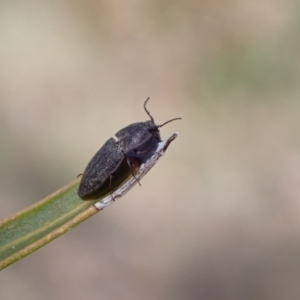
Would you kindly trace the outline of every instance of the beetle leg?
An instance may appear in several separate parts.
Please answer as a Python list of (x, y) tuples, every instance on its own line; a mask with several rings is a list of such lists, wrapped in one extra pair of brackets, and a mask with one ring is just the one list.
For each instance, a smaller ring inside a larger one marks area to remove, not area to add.
[(135, 180), (137, 181), (140, 186), (141, 186), (141, 184), (137, 178), (136, 177), (134, 173), (134, 165), (132, 165), (130, 160), (125, 154), (124, 152), (124, 154), (126, 158), (127, 163), (131, 171), (131, 173)]

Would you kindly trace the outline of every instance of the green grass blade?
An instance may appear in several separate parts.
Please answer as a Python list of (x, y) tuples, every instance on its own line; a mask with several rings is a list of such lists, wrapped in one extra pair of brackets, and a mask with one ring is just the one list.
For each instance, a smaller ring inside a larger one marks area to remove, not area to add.
[(100, 199), (93, 201), (82, 201), (77, 194), (78, 185), (80, 179), (78, 178), (68, 185), (35, 204), (12, 216), (0, 222), (0, 270), (38, 249), (64, 233), (91, 216), (99, 211), (93, 205)]

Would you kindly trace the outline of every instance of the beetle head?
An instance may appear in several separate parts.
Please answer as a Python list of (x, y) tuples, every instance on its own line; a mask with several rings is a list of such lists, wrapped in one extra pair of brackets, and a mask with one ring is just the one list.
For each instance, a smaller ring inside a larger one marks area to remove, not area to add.
[(133, 151), (138, 152), (146, 152), (155, 149), (161, 140), (159, 128), (170, 122), (182, 118), (175, 118), (168, 121), (160, 125), (156, 125), (154, 119), (146, 107), (146, 105), (150, 98), (147, 98), (144, 104), (144, 109), (150, 118), (150, 120), (143, 122), (134, 123), (120, 130), (116, 134), (118, 139), (118, 144), (121, 148), (126, 154)]

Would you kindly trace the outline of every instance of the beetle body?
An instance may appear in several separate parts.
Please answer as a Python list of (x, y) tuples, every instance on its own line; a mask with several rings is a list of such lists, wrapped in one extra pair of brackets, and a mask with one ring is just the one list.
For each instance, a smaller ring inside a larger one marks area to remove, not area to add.
[(82, 176), (78, 191), (78, 195), (84, 200), (95, 199), (110, 192), (132, 175), (134, 175), (140, 164), (146, 160), (156, 149), (161, 140), (159, 128), (167, 123), (180, 118), (176, 118), (168, 121), (161, 125), (156, 125), (153, 118), (150, 114), (146, 107), (149, 98), (147, 98), (144, 104), (144, 108), (151, 120), (131, 124), (120, 130), (116, 133), (117, 141), (113, 138), (109, 139), (94, 156), (88, 164)]

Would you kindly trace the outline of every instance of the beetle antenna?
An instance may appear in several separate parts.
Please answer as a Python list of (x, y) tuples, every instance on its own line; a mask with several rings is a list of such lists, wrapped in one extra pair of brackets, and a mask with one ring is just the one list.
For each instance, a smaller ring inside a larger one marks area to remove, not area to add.
[(177, 120), (181, 120), (183, 118), (179, 117), (178, 118), (174, 118), (170, 120), (169, 120), (162, 124), (157, 126), (157, 128), (159, 128), (165, 125), (170, 122)]
[(154, 122), (154, 118), (152, 117), (150, 113), (146, 107), (147, 102), (149, 101), (150, 97), (149, 97), (145, 100), (144, 105), (144, 109), (150, 118), (152, 122)]

